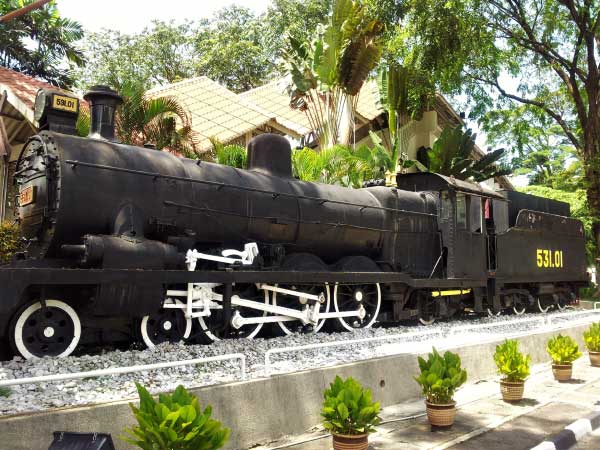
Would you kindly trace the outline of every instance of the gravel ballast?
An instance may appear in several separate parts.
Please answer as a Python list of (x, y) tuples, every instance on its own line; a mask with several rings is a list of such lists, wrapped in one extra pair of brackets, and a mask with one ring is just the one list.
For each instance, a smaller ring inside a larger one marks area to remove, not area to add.
[[(427, 327), (413, 325), (371, 329), (340, 333), (297, 334), (274, 338), (247, 340), (228, 340), (205, 345), (161, 344), (153, 349), (116, 351), (58, 359), (46, 358), (25, 361), (19, 358), (0, 363), (0, 379), (23, 378), (112, 368), (200, 358), (236, 353), (246, 354), (247, 368), (246, 379), (264, 377), (265, 352), (271, 349), (337, 341), (389, 336), (408, 333), (405, 338), (330, 347), (271, 355), (271, 373), (289, 372), (334, 365), (404, 352), (421, 351), (433, 345), (444, 347), (476, 342), (509, 334), (545, 329), (542, 320), (555, 314), (527, 314), (520, 317), (508, 316), (469, 319), (438, 323)], [(134, 382), (140, 382), (152, 392), (172, 390), (179, 384), (195, 387), (240, 380), (239, 360), (233, 360), (134, 373), (46, 383), (12, 386), (6, 397), (0, 396), (0, 415), (37, 411), (68, 406), (90, 404), (137, 398)], [(573, 317), (553, 321), (562, 326), (582, 319), (581, 314)], [(520, 323), (514, 320), (536, 318), (540, 320)], [(479, 325), (471, 331), (464, 326)], [(419, 336), (414, 332), (424, 332), (426, 336)], [(433, 337), (429, 332), (437, 332)]]

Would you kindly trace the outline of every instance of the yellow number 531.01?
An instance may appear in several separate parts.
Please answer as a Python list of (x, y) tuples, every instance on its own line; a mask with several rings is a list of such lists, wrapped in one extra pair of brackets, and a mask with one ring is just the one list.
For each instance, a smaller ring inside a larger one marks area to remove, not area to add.
[(544, 268), (563, 268), (563, 251), (557, 250), (553, 251), (548, 249), (537, 249), (536, 254), (536, 259), (537, 267)]

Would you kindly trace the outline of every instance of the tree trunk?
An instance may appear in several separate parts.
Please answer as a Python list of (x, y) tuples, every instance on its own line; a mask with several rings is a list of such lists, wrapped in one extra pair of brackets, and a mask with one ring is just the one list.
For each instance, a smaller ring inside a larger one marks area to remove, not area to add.
[[(600, 261), (597, 259), (600, 254), (600, 167), (595, 160), (598, 158), (591, 158), (591, 161), (585, 161), (585, 172), (587, 184), (587, 199), (591, 217), (592, 217), (592, 233), (595, 244), (596, 252), (594, 264), (596, 268), (596, 276), (600, 278)], [(598, 289), (595, 296), (600, 296), (600, 283), (598, 283)]]

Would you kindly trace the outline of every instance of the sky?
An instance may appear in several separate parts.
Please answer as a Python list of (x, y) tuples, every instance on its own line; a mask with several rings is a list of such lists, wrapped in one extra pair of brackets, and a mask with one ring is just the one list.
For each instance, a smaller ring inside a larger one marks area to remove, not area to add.
[(77, 21), (86, 29), (92, 31), (98, 31), (104, 28), (114, 29), (124, 33), (140, 32), (155, 19), (166, 21), (173, 20), (180, 22), (210, 17), (221, 8), (234, 4), (246, 7), (258, 13), (264, 12), (270, 3), (270, 0), (143, 0), (104, 0), (100, 1), (84, 0), (56, 0), (57, 5), (62, 15)]

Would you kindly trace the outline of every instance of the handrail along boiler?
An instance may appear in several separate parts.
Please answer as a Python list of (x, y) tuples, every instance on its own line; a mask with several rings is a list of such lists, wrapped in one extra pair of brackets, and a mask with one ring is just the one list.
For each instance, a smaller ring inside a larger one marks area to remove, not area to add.
[(86, 95), (91, 114), (90, 136), (76, 137), (75, 125), (80, 101), (64, 92), (41, 90), (36, 100), (36, 115), (41, 131), (23, 147), (14, 177), (19, 189), (18, 223), (27, 247), (7, 265), (0, 267), (0, 330), (14, 352), (26, 357), (67, 356), (83, 343), (140, 340), (150, 347), (164, 341), (188, 340), (209, 342), (227, 337), (252, 338), (262, 331), (284, 333), (318, 331), (325, 327), (347, 330), (413, 318), (425, 324), (469, 310), (496, 315), (505, 310), (520, 315), (528, 309), (564, 308), (587, 282), (583, 225), (569, 216), (568, 204), (509, 191), (495, 191), (479, 185), (431, 173), (398, 174), (396, 187), (377, 186), (358, 189), (300, 181), (292, 176), (290, 144), (284, 137), (266, 134), (255, 137), (249, 144), (247, 170), (174, 156), (170, 153), (121, 144), (115, 139), (114, 118), (121, 98), (106, 86), (95, 86)]

